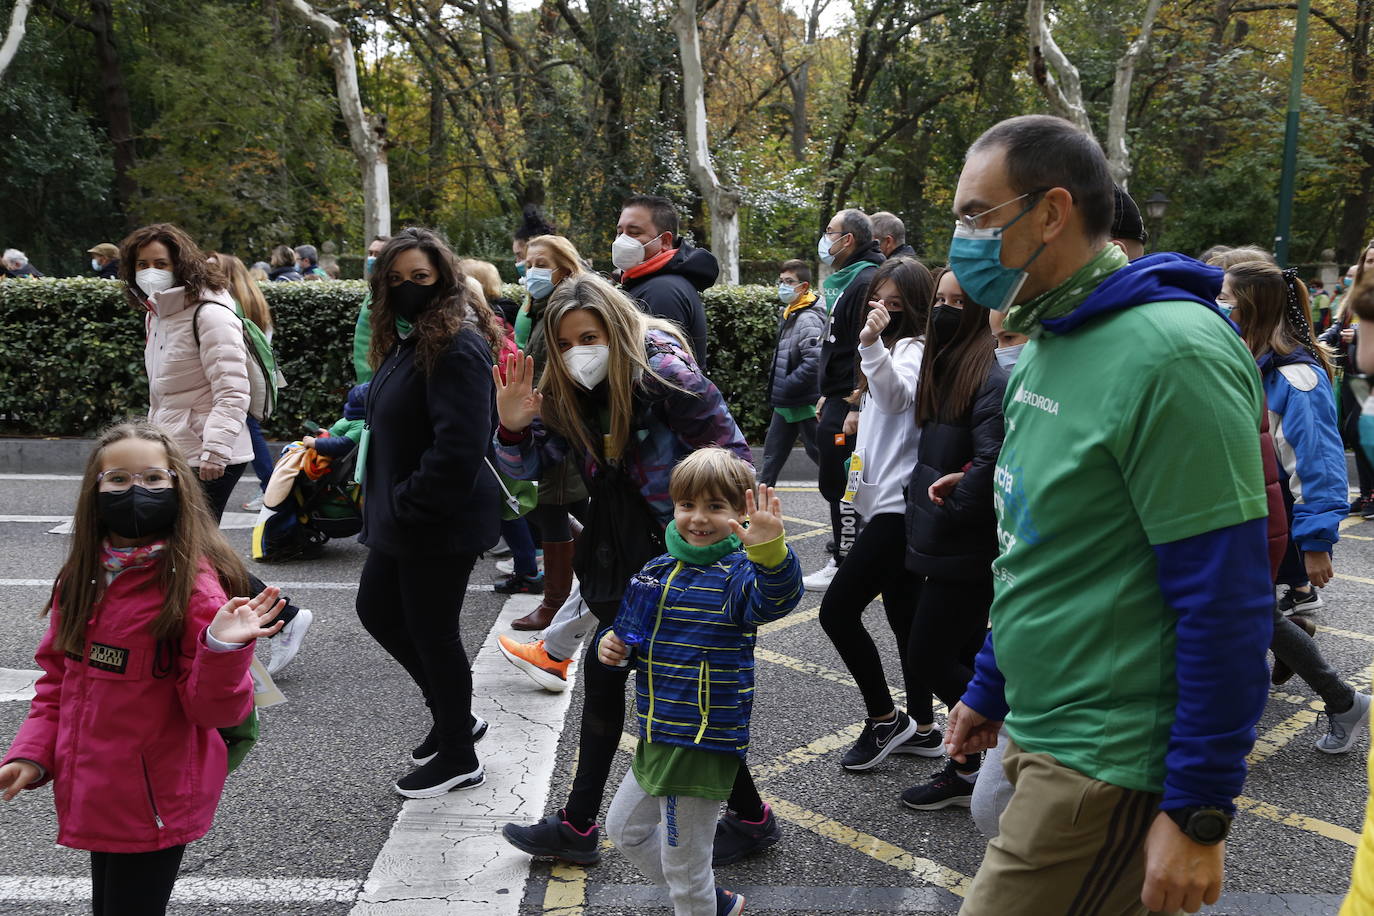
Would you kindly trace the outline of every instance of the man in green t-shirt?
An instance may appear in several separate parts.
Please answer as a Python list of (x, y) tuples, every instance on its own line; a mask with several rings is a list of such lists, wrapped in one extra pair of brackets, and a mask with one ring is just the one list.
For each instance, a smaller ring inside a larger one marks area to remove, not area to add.
[(1131, 263), (1110, 241), (1114, 191), (1102, 151), (1093, 139), (1063, 119), (1030, 115), (1000, 123), (970, 148), (956, 193), (950, 264), (970, 301), (1006, 312), (1004, 327), (1032, 337), (1010, 378), (1004, 408), (1007, 431), (994, 482), (1000, 544), (990, 635), (963, 701), (949, 714), (948, 745), (955, 758), (995, 745), (1003, 722), (1007, 733), (1004, 766), (1014, 791), (960, 913), (971, 915), (1193, 911), (1219, 897), (1226, 835), (1267, 693), (1273, 595), (1266, 546), (1266, 501), (1258, 435), (1263, 399), (1254, 359), (1214, 304), (1223, 274), (1177, 254), (1156, 254)]

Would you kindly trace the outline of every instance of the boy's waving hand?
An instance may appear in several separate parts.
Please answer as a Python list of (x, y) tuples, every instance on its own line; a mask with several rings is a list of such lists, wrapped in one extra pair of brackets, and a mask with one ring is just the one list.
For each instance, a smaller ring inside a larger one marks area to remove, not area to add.
[(753, 491), (749, 490), (745, 491), (745, 503), (746, 515), (750, 523), (747, 529), (737, 519), (730, 519), (731, 532), (747, 547), (769, 542), (784, 534), (781, 504), (773, 487), (759, 485), (757, 500)]

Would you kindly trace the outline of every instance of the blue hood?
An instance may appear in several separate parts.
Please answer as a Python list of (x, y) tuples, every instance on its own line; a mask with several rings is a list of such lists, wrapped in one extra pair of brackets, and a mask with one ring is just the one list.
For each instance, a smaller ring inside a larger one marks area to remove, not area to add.
[(1288, 354), (1279, 354), (1273, 351), (1267, 352), (1257, 360), (1261, 376), (1266, 378), (1273, 371), (1289, 365), (1304, 364), (1310, 365), (1321, 374), (1325, 374), (1325, 370), (1314, 356), (1300, 345)]
[(1055, 319), (1043, 320), (1042, 325), (1046, 331), (1058, 335), (1071, 333), (1082, 325), (1100, 316), (1150, 302), (1179, 301), (1194, 301), (1221, 315), (1215, 301), (1220, 291), (1224, 274), (1221, 269), (1203, 264), (1195, 259), (1174, 252), (1163, 252), (1141, 258), (1120, 269), (1105, 280), (1087, 299), (1068, 315)]
[(365, 419), (367, 392), (371, 382), (365, 382), (351, 388), (348, 394), (344, 411), (344, 418), (350, 420)]

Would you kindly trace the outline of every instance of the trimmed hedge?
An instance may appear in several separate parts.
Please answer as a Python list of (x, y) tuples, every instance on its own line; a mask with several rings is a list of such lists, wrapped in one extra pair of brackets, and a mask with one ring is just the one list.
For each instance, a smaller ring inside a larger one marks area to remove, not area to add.
[[(76, 279), (0, 280), (0, 433), (11, 435), (89, 436), (117, 418), (147, 411), (147, 380), (143, 362), (143, 317), (127, 305), (118, 280)], [(265, 429), (270, 438), (295, 439), (306, 419), (328, 424), (341, 415), (344, 398), (354, 379), (351, 357), (353, 327), (367, 286), (359, 280), (263, 284), (276, 326), (272, 343), (289, 386), (282, 390), (278, 410)], [(704, 294), (711, 342), (710, 372), (750, 441), (762, 443), (770, 415), (765, 401), (778, 306), (773, 287), (717, 287)]]

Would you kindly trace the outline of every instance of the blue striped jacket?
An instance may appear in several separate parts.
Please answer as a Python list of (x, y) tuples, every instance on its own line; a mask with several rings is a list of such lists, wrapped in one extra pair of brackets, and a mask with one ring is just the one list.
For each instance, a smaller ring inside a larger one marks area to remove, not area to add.
[(770, 568), (749, 558), (744, 550), (734, 551), (707, 567), (683, 563), (666, 554), (649, 561), (641, 572), (665, 584), (649, 639), (635, 650), (637, 708), (641, 740), (745, 756), (749, 745), (749, 723), (754, 693), (754, 650), (757, 626), (783, 617), (796, 607), (803, 593), (799, 560), (789, 546), (780, 564)]

